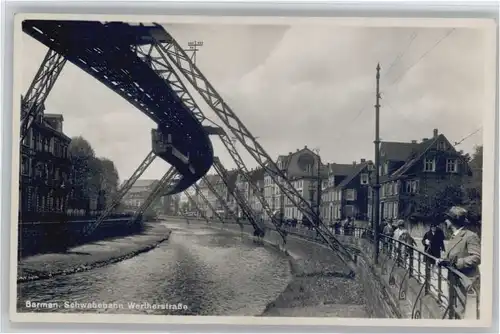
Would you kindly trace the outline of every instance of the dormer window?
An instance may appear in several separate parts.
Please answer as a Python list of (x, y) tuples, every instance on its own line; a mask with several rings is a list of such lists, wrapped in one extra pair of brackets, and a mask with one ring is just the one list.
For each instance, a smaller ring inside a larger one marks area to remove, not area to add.
[(438, 149), (438, 150), (442, 150), (443, 151), (447, 149), (447, 145), (445, 141), (439, 141), (437, 145)]
[(424, 161), (424, 172), (435, 172), (436, 164), (436, 162), (434, 158), (426, 158)]
[(369, 184), (369, 178), (367, 173), (362, 173), (360, 176), (360, 181), (361, 185), (365, 185)]

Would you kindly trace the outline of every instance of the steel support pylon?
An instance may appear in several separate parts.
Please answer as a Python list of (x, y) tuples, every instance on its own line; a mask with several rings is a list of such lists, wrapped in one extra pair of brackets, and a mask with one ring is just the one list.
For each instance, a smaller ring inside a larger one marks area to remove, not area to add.
[[(292, 204), (300, 210), (302, 214), (312, 222), (319, 222), (314, 227), (317, 232), (328, 246), (335, 251), (340, 258), (349, 268), (354, 275), (356, 266), (353, 257), (346, 247), (340, 243), (324, 224), (309, 202), (303, 198), (286, 177), (283, 171), (279, 169), (276, 164), (246, 127), (222, 98), (220, 95), (192, 61), (185, 51), (170, 34), (164, 41), (158, 41), (154, 36), (150, 36), (161, 51), (162, 57), (168, 58), (191, 84), (205, 101), (214, 111), (224, 124), (247, 150), (262, 168), (264, 168), (278, 186), (283, 194), (289, 199)], [(282, 182), (278, 182), (281, 177)]]
[(203, 194), (201, 190), (197, 184), (195, 183), (193, 186), (193, 187), (196, 191), (197, 195), (201, 197), (203, 201), (208, 208), (208, 209), (212, 211), (212, 212), (216, 217), (222, 224), (225, 224), (225, 222), (223, 218), (219, 215), (209, 201)]
[(200, 214), (203, 219), (209, 224), (210, 222), (204, 213), (199, 207), (197, 202), (192, 197), (187, 190), (183, 192), (184, 193), (188, 199), (193, 205), (195, 208)]
[[(206, 122), (220, 129), (220, 126), (207, 118), (203, 113), (171, 64), (160, 43), (154, 41), (152, 44), (141, 46), (134, 46), (134, 50), (138, 56), (154, 70), (166, 82), (193, 114), (199, 122)], [(270, 206), (258, 190), (256, 186), (249, 177), (249, 172), (232, 141), (229, 137), (226, 132), (221, 129), (222, 131), (218, 133), (219, 137), (234, 161), (238, 169), (242, 171), (241, 175), (250, 186), (261, 204), (263, 209), (269, 217), (284, 241), (286, 241), (286, 233), (280, 228), (280, 222), (276, 219)], [(263, 233), (263, 230), (260, 226), (259, 228)]]
[[(213, 193), (217, 200), (223, 207), (225, 212), (232, 217), (236, 223), (238, 220), (236, 216), (229, 207), (226, 202), (224, 198), (219, 193), (215, 187), (208, 179), (205, 175), (202, 179), (202, 182), (204, 182), (212, 193)], [(226, 183), (224, 183), (226, 187), (227, 187)], [(222, 179), (220, 175), (218, 176)], [(229, 193), (229, 188), (228, 191)]]
[(33, 122), (42, 110), (45, 101), (63, 68), (67, 60), (61, 55), (49, 48), (26, 94), (21, 99), (21, 115), (20, 142), (24, 139)]
[(135, 223), (141, 215), (142, 216), (146, 212), (157, 198), (161, 196), (170, 184), (170, 182), (174, 179), (177, 174), (176, 170), (172, 165), (159, 181), (143, 203), (136, 211), (133, 216), (129, 222), (129, 224)]
[(84, 229), (84, 235), (87, 236), (94, 232), (95, 230), (105, 219), (120, 203), (123, 198), (130, 189), (156, 158), (156, 156), (153, 151), (150, 151), (146, 157), (134, 172), (132, 176), (128, 179), (115, 196), (112, 202), (98, 218), (92, 225), (91, 223), (85, 231)]

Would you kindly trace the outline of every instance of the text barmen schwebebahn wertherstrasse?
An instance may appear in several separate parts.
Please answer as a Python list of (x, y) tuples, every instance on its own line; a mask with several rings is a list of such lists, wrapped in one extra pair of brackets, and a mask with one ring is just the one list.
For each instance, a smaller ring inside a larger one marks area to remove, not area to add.
[(166, 303), (133, 302), (121, 303), (89, 302), (72, 302), (68, 301), (62, 302), (37, 302), (25, 301), (25, 308), (36, 309), (57, 309), (61, 308), (68, 309), (78, 309), (82, 310), (101, 309), (123, 309), (146, 310), (188, 310), (188, 306), (181, 303), (174, 304)]

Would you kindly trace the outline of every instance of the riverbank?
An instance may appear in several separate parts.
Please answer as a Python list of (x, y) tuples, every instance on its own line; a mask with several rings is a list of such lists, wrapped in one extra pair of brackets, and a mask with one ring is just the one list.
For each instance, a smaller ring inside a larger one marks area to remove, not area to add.
[[(346, 276), (349, 273), (330, 250), (318, 244), (288, 235), (287, 252), (289, 257), (293, 278), (287, 287), (276, 300), (268, 304), (261, 316), (310, 317), (335, 317), (364, 318), (368, 316), (365, 308), (366, 302), (362, 284), (357, 280), (360, 278), (350, 278)], [(304, 242), (310, 243), (309, 247), (304, 247)]]
[[(279, 249), (287, 255), (290, 264), (292, 279), (283, 292), (273, 302), (269, 303), (260, 316), (267, 317), (277, 316), (286, 317), (322, 317), (367, 318), (366, 301), (363, 285), (359, 277), (351, 278), (347, 275), (351, 272), (330, 249), (318, 243), (288, 234), (286, 249), (277, 246), (277, 240), (281, 241), (279, 236), (268, 236), (263, 241), (264, 245)], [(242, 233), (237, 226), (227, 224), (224, 228), (235, 233)], [(247, 231), (242, 232), (252, 239), (251, 228)]]
[(19, 283), (75, 273), (89, 270), (105, 266), (131, 258), (139, 254), (146, 252), (155, 248), (161, 243), (169, 239), (171, 230), (160, 223), (147, 223), (142, 233), (125, 237), (113, 238), (78, 246), (70, 249), (63, 253), (57, 253), (41, 254), (27, 257), (20, 260), (17, 267), (17, 282)]

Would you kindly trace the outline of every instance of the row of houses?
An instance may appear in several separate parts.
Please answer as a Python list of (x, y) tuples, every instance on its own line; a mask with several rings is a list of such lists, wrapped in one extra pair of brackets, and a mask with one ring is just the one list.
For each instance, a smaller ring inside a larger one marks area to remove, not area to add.
[[(462, 152), (457, 151), (444, 135), (434, 129), (431, 137), (405, 142), (396, 142), (382, 141), (380, 148), (380, 169), (376, 171), (371, 160), (361, 159), (348, 164), (332, 163), (324, 163), (316, 150), (305, 147), (278, 157), (275, 162), (278, 169), (298, 192), (312, 207), (319, 211), (323, 220), (332, 221), (349, 217), (362, 220), (369, 220), (372, 214), (372, 187), (376, 172), (379, 173), (380, 189), (380, 214), (382, 219), (407, 217), (416, 213), (415, 200), (419, 195), (431, 196), (448, 185), (463, 185), (471, 178), (472, 172)], [(272, 178), (270, 173), (277, 174), (272, 168), (250, 170), (250, 182), (240, 173), (233, 171), (229, 186), (237, 188), (243, 195), (257, 215), (264, 219), (268, 217), (258, 197), (263, 197), (272, 211), (281, 213), (284, 219), (301, 219), (302, 215), (296, 205), (295, 201), (284, 194), (277, 183), (284, 181), (279, 178)], [(224, 184), (218, 176), (210, 175), (208, 179), (222, 186), (221, 191), (233, 207), (237, 207)], [(218, 204), (208, 188), (202, 183), (200, 189), (213, 205), (216, 210), (223, 210), (222, 206)], [(199, 204), (202, 208), (207, 209), (205, 205)]]

